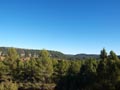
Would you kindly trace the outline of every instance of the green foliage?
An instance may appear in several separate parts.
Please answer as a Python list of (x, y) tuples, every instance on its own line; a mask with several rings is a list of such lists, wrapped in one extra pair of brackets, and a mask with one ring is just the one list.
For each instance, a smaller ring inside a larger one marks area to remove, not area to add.
[(96, 71), (97, 65), (96, 60), (92, 59), (89, 59), (85, 61), (85, 62), (82, 66), (80, 72), (78, 76), (79, 78), (78, 82), (80, 83), (80, 89), (94, 90), (93, 89), (93, 85), (96, 81), (95, 77), (96, 79)]
[(110, 51), (110, 56), (108, 57), (112, 60), (119, 60), (118, 56), (116, 55), (117, 54), (112, 51)]
[[(99, 57), (99, 55), (93, 55), (83, 54), (71, 55), (67, 55), (57, 51), (48, 51), (50, 55), (50, 56), (53, 60), (54, 59), (64, 60), (62, 59), (67, 60), (80, 60), (88, 58), (94, 58), (98, 59)], [(39, 55), (41, 50), (39, 50), (27, 49), (15, 48), (18, 54), (21, 58), (26, 57), (33, 57), (38, 58)], [(9, 47), (0, 47), (0, 49), (2, 52), (2, 56), (6, 56), (8, 52)]]
[(77, 60), (78, 61), (71, 61), (69, 66), (68, 73), (68, 74), (75, 75), (79, 73), (81, 66), (81, 61)]
[(75, 61), (69, 60), (63, 60), (55, 58), (51, 58), (51, 54), (46, 50), (41, 50), (38, 58), (31, 57), (30, 60), (23, 60), (19, 59), (18, 55), (15, 49), (13, 48), (12, 48), (8, 50), (8, 56), (4, 61), (0, 61), (0, 90), (18, 90), (18, 88), (24, 90), (26, 89), (39, 90), (40, 88), (44, 90), (53, 90), (53, 89), (55, 86), (56, 83), (57, 85), (55, 89), (56, 90), (119, 90), (120, 86), (120, 61), (116, 54), (112, 51), (111, 51), (109, 56), (107, 56), (107, 53), (105, 49), (102, 50), (100, 56), (101, 58), (97, 60), (93, 58), (90, 58), (82, 60), (73, 60)]
[(19, 56), (15, 48), (9, 48), (8, 51), (8, 56), (9, 60), (16, 60), (20, 57)]
[(2, 82), (0, 85), (0, 90), (18, 90), (18, 85), (17, 84), (10, 81), (5, 81), (7, 82)]
[(69, 70), (71, 62), (72, 61), (63, 60), (59, 60), (56, 62), (54, 61), (53, 67), (54, 71), (52, 77), (54, 82), (56, 83), (63, 77), (69, 74)]
[(10, 79), (9, 73), (10, 73), (9, 67), (6, 65), (1, 61), (0, 62), (0, 81), (5, 81), (9, 79)]
[[(70, 65), (70, 69), (68, 71), (69, 73), (61, 78), (60, 79), (58, 83), (57, 84), (56, 90), (119, 90), (120, 86), (120, 62), (116, 54), (112, 51), (111, 50), (110, 55), (108, 59), (107, 53), (105, 49), (104, 48), (101, 52), (101, 56), (100, 54), (101, 60), (89, 59), (85, 60), (85, 62), (81, 62), (81, 67), (79, 73), (73, 74), (73, 72), (75, 68)], [(73, 62), (75, 63), (74, 60)]]
[(38, 69), (41, 71), (39, 71), (41, 74), (43, 80), (41, 81), (45, 82), (43, 83), (50, 82), (49, 78), (51, 78), (53, 73), (53, 67), (52, 60), (50, 58), (49, 52), (45, 50), (43, 50), (41, 51), (39, 57), (40, 55), (40, 59), (38, 61), (38, 66), (42, 69)]
[(101, 50), (100, 58), (103, 60), (107, 59), (107, 53), (105, 49), (103, 47), (103, 50)]

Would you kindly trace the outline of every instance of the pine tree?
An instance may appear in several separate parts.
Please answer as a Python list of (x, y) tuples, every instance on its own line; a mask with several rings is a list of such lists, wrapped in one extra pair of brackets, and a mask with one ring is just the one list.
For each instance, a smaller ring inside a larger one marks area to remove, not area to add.
[(8, 51), (8, 59), (14, 61), (12, 60), (16, 60), (20, 57), (19, 56), (15, 48), (9, 48)]
[(107, 53), (105, 49), (103, 47), (103, 50), (101, 50), (100, 58), (103, 60), (106, 60), (107, 58)]
[(118, 56), (116, 55), (117, 54), (112, 51), (110, 51), (110, 56), (108, 57), (112, 60), (119, 60)]
[(39, 71), (41, 74), (42, 81), (45, 83), (47, 83), (51, 81), (51, 79), (53, 72), (53, 66), (51, 58), (50, 60), (50, 55), (48, 51), (46, 50), (42, 50), (40, 53), (39, 58), (39, 62), (38, 60), (39, 65), (38, 63), (40, 69), (39, 70)]

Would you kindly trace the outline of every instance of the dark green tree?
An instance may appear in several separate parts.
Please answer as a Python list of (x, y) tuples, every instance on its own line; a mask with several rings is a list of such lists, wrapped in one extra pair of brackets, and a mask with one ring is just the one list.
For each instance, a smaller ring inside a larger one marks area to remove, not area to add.
[(107, 58), (107, 53), (105, 49), (103, 47), (103, 50), (101, 50), (100, 57), (102, 60), (106, 60)]
[(109, 58), (113, 60), (119, 60), (118, 56), (116, 55), (117, 54), (112, 51), (110, 51), (110, 55)]
[(96, 81), (97, 72), (96, 71), (97, 67), (97, 63), (96, 60), (91, 58), (91, 59), (86, 60), (84, 64), (82, 65), (79, 75), (78, 88), (81, 90), (94, 90), (94, 85)]

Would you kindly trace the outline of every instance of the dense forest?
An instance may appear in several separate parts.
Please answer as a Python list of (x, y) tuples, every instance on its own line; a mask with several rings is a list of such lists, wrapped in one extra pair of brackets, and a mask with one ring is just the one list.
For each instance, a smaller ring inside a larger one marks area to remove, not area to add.
[[(55, 58), (51, 57), (51, 55), (50, 51), (44, 50), (42, 50), (38, 51), (37, 55), (33, 56), (32, 55), (28, 53), (28, 56), (25, 57), (25, 54), (20, 55), (16, 49), (14, 48), (7, 48), (4, 53), (3, 55), (3, 51), (5, 50), (1, 50), (0, 57), (0, 90), (120, 90), (120, 60), (116, 54), (112, 50), (108, 55), (105, 49), (101, 50), (99, 57), (89, 57), (80, 59), (74, 58), (74, 60), (70, 60), (63, 58)], [(29, 57), (29, 59), (23, 59), (27, 57)]]

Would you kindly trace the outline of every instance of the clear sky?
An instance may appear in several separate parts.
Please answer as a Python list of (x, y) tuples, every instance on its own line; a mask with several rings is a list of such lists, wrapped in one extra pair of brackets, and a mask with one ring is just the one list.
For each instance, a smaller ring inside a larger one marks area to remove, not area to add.
[(69, 54), (84, 53), (88, 53), (92, 54), (96, 53), (98, 54), (102, 48), (106, 48), (108, 51), (113, 50), (118, 54), (120, 54), (120, 0), (0, 0), (0, 46), (4, 46), (26, 48), (41, 49), (45, 48), (45, 49), (61, 51), (61, 52)]

